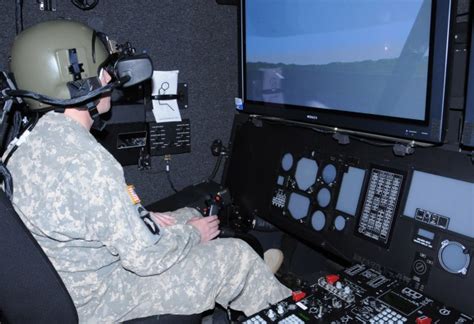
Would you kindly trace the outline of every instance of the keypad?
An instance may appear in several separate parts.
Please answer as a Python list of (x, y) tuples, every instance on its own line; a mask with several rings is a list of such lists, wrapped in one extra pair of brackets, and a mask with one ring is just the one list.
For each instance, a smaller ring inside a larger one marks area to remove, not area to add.
[(401, 315), (390, 309), (387, 308), (369, 320), (369, 323), (374, 324), (402, 324), (406, 322), (407, 318)]
[(304, 323), (304, 321), (295, 315), (293, 314), (283, 319), (278, 322), (280, 324), (300, 324)]
[(244, 324), (266, 324), (267, 322), (259, 315), (258, 315), (251, 318), (244, 322)]

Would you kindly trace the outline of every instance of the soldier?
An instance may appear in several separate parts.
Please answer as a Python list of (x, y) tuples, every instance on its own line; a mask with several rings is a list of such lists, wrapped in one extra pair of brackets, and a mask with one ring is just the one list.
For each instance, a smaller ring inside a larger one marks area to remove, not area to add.
[[(104, 113), (110, 109), (110, 95), (105, 95), (84, 107), (67, 108), (62, 112), (49, 111), (42, 116), (31, 131), (22, 135), (20, 143), (9, 160), (8, 167), (13, 176), (14, 186), (13, 205), (59, 273), (75, 304), (81, 322), (113, 322), (160, 314), (194, 314), (213, 308), (216, 302), (250, 315), (290, 295), (290, 290), (279, 283), (261, 258), (243, 241), (236, 239), (214, 239), (219, 233), (218, 220), (215, 216), (202, 218), (197, 210), (186, 208), (167, 214), (149, 213), (137, 202), (125, 183), (122, 167), (95, 139), (89, 132), (98, 116), (92, 112)], [(90, 28), (79, 23), (64, 20), (41, 23), (26, 30), (17, 37), (13, 45), (11, 68), (19, 88), (63, 99), (72, 98), (67, 85), (80, 78), (99, 78), (102, 85), (110, 81), (110, 75), (100, 68), (108, 56), (106, 48)], [(47, 105), (28, 99), (30, 110), (45, 110)]]

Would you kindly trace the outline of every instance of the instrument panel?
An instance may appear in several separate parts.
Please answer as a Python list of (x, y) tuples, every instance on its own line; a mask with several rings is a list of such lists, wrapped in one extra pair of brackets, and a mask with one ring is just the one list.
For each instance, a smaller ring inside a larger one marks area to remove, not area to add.
[(265, 323), (329, 323), (336, 324), (351, 323), (380, 324), (394, 323), (398, 324), (411, 323), (423, 324), (436, 323), (473, 323), (473, 318), (418, 291), (397, 280), (391, 279), (386, 277), (378, 271), (359, 264), (357, 264), (337, 274), (324, 274), (310, 284), (305, 284), (294, 292), (292, 296), (268, 308), (249, 318), (241, 321), (246, 324)]
[(438, 149), (418, 149), (412, 156), (394, 157), (391, 147), (380, 147), (356, 141), (340, 146), (331, 136), (300, 127), (292, 127), (264, 121), (255, 124), (243, 116), (234, 126), (232, 154), (228, 168), (226, 182), (233, 196), (242, 209), (264, 218), (289, 234), (352, 263), (363, 263), (383, 272), (394, 274), (417, 290), (428, 294), (469, 314), (474, 314), (474, 305), (470, 301), (470, 287), (474, 287), (474, 267), (471, 260), (474, 255), (474, 167), (465, 155)]

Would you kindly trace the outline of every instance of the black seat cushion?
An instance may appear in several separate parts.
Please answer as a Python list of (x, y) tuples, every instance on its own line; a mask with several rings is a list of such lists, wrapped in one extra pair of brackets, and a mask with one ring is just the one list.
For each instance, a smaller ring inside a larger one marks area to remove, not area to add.
[(61, 279), (44, 253), (41, 248), (13, 209), (10, 202), (6, 197), (4, 192), (0, 190), (0, 256), (1, 260), (0, 273), (0, 307), (3, 321), (10, 323), (78, 323), (77, 312), (70, 296)]
[(202, 314), (186, 315), (175, 315), (167, 314), (165, 315), (159, 315), (136, 319), (123, 322), (123, 324), (197, 324), (201, 323), (202, 319)]

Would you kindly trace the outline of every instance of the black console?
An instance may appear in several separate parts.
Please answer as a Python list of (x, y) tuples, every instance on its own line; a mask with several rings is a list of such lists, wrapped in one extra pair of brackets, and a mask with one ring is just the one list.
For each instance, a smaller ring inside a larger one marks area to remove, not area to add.
[(273, 305), (253, 316), (242, 321), (247, 324), (266, 323), (296, 324), (301, 323), (331, 323), (335, 324), (350, 323), (413, 323), (420, 324), (443, 323), (473, 323), (473, 318), (418, 291), (404, 282), (394, 279), (387, 275), (361, 264), (357, 264), (337, 274), (323, 274), (312, 283), (303, 285), (299, 291), (294, 291), (292, 297)]
[(349, 264), (360, 263), (386, 274), (430, 298), (452, 306), (469, 315), (474, 315), (474, 304), (471, 297), (474, 283), (474, 166), (467, 155), (434, 147), (428, 148), (416, 148), (414, 154), (401, 157), (394, 155), (390, 144), (353, 139), (346, 145), (339, 144), (333, 136), (304, 125), (239, 115), (236, 119), (232, 141), (233, 145), (225, 182), (241, 212), (263, 218), (291, 236), (330, 256), (337, 261), (343, 260)]

